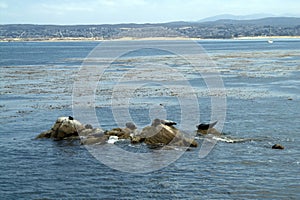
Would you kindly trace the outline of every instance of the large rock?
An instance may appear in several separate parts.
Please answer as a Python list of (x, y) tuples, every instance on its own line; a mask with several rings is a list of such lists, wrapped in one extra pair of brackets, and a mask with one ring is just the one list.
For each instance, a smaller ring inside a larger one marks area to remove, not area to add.
[(52, 138), (56, 140), (61, 140), (67, 138), (77, 136), (78, 138), (80, 132), (86, 128), (79, 122), (71, 117), (59, 117), (56, 121), (55, 123), (50, 130), (43, 132), (36, 137), (37, 138)]
[(138, 138), (146, 143), (146, 144), (151, 145), (163, 145), (182, 146), (188, 146), (197, 147), (197, 143), (194, 139), (186, 137), (179, 130), (172, 126), (169, 126), (164, 124), (158, 123), (154, 121), (151, 126), (146, 127), (142, 130), (140, 135), (135, 137), (140, 137)]

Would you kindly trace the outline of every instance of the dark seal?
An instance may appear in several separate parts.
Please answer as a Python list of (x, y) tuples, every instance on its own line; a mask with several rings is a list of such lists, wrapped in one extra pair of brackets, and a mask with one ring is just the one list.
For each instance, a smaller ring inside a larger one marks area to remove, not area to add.
[(214, 122), (209, 124), (208, 122), (208, 124), (204, 123), (202, 123), (195, 127), (199, 128), (197, 129), (199, 130), (207, 130), (214, 127), (217, 123), (217, 121)]
[(272, 147), (272, 149), (285, 149), (283, 148), (285, 147), (280, 144), (274, 144)]

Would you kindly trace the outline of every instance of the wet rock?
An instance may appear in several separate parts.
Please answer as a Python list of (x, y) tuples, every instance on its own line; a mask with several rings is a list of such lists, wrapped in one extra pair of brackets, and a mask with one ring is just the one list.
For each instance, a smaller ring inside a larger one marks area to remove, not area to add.
[(36, 137), (37, 138), (52, 138), (56, 140), (60, 140), (71, 137), (78, 137), (80, 131), (84, 130), (84, 126), (78, 121), (72, 118), (68, 117), (61, 117), (57, 119), (55, 123), (50, 130), (43, 132)]
[(71, 138), (73, 139), (77, 137), (79, 140), (79, 135), (84, 136), (104, 132), (100, 129), (91, 129), (90, 130), (91, 126), (83, 126), (80, 122), (69, 116), (70, 117), (59, 117), (56, 121), (55, 123), (50, 130), (45, 131), (39, 134), (36, 138), (36, 139), (45, 138), (51, 138), (55, 140), (60, 140), (64, 139)]
[(128, 129), (119, 128), (115, 128), (107, 131), (105, 131), (105, 135), (112, 136), (116, 136), (120, 139), (130, 139), (130, 131), (126, 130)]
[(84, 129), (84, 126), (78, 121), (69, 117), (60, 117), (60, 119), (59, 117), (54, 125), (53, 124), (51, 138), (54, 138), (59, 140), (67, 137), (74, 136), (79, 136), (78, 133), (79, 132)]
[(46, 131), (45, 131), (39, 134), (36, 138), (37, 139), (46, 138), (50, 138), (52, 133), (52, 130), (48, 130)]
[(274, 144), (272, 147), (272, 149), (285, 149), (283, 148), (285, 147), (280, 144)]
[(86, 145), (101, 144), (105, 144), (107, 141), (109, 137), (109, 136), (103, 134), (101, 135), (93, 135), (86, 138), (82, 138), (81, 141), (80, 145), (81, 144), (82, 145)]
[(131, 139), (131, 143), (133, 144), (137, 144), (143, 142), (144, 142), (145, 138), (142, 137), (138, 135), (134, 135), (136, 136), (132, 136)]
[(92, 125), (88, 124), (86, 124), (85, 127), (85, 129), (93, 129)]
[(210, 134), (218, 136), (222, 135), (219, 131), (214, 128), (210, 128), (206, 130), (199, 130), (198, 128), (197, 133), (204, 135)]
[(80, 137), (81, 136), (87, 136), (91, 135), (91, 136), (99, 134), (102, 134), (103, 136), (104, 132), (102, 129), (98, 128), (90, 129), (91, 128), (87, 128), (82, 130), (79, 132)]
[(197, 147), (197, 143), (194, 139), (185, 137), (179, 130), (174, 127), (159, 123), (157, 120), (154, 120), (151, 126), (146, 127), (141, 131), (140, 138), (143, 139), (146, 144), (151, 145), (163, 145), (182, 146), (190, 146)]
[(120, 139), (130, 139), (133, 144), (144, 142), (149, 145), (156, 145), (161, 146), (165, 145), (176, 146), (188, 146), (197, 147), (197, 142), (192, 138), (187, 137), (177, 129), (173, 126), (175, 122), (167, 121), (163, 121), (158, 119), (153, 121), (152, 125), (144, 128), (140, 133), (136, 127), (133, 123), (126, 123), (126, 128), (115, 128), (104, 132), (101, 128), (94, 128), (90, 125), (85, 125), (85, 126), (75, 119), (68, 117), (59, 117), (56, 121), (50, 130), (41, 133), (35, 138), (51, 138), (55, 140), (58, 140), (74, 138), (81, 139), (81, 145), (87, 145), (113, 143)]

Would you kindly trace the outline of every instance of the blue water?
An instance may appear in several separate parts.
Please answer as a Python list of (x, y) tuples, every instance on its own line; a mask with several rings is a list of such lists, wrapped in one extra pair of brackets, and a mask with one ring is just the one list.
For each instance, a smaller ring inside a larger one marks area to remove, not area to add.
[[(198, 155), (202, 141), (199, 139), (199, 147), (186, 152), (177, 160), (166, 167), (156, 171), (142, 174), (126, 173), (112, 169), (95, 159), (84, 146), (80, 146), (78, 141), (70, 141), (34, 140), (36, 135), (52, 126), (58, 116), (72, 116), (72, 90), (74, 80), (83, 60), (98, 43), (93, 42), (28, 42), (0, 43), (0, 158), (0, 199), (173, 199), (300, 199), (300, 193), (300, 124), (300, 95), (300, 40), (275, 40), (272, 45), (263, 40), (251, 41), (222, 40), (218, 41), (209, 40), (199, 42), (214, 62), (222, 77), (227, 93), (226, 118), (223, 132), (230, 137), (259, 139), (243, 143), (232, 143), (218, 142), (206, 158), (200, 159)], [(104, 100), (96, 108), (97, 115), (101, 118), (102, 127), (107, 129), (115, 127), (111, 110)], [(143, 125), (149, 123), (149, 108), (134, 104), (130, 111), (135, 122)], [(210, 121), (210, 96), (200, 95), (198, 97), (201, 114), (201, 121)], [(180, 110), (171, 102), (166, 108), (168, 118), (179, 121)], [(161, 62), (165, 62), (170, 58), (160, 52), (150, 52), (154, 56), (161, 56)], [(277, 142), (285, 146), (285, 150), (275, 150), (270, 147)], [(171, 101), (162, 95), (155, 100), (166, 104)], [(137, 102), (145, 100), (145, 98), (132, 99)]]

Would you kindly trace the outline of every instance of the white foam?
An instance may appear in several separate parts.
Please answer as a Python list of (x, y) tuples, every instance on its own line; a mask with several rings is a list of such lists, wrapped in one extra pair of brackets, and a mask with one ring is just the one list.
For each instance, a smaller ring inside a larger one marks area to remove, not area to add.
[(107, 143), (112, 144), (116, 143), (115, 142), (119, 141), (117, 136), (110, 136), (107, 142)]

